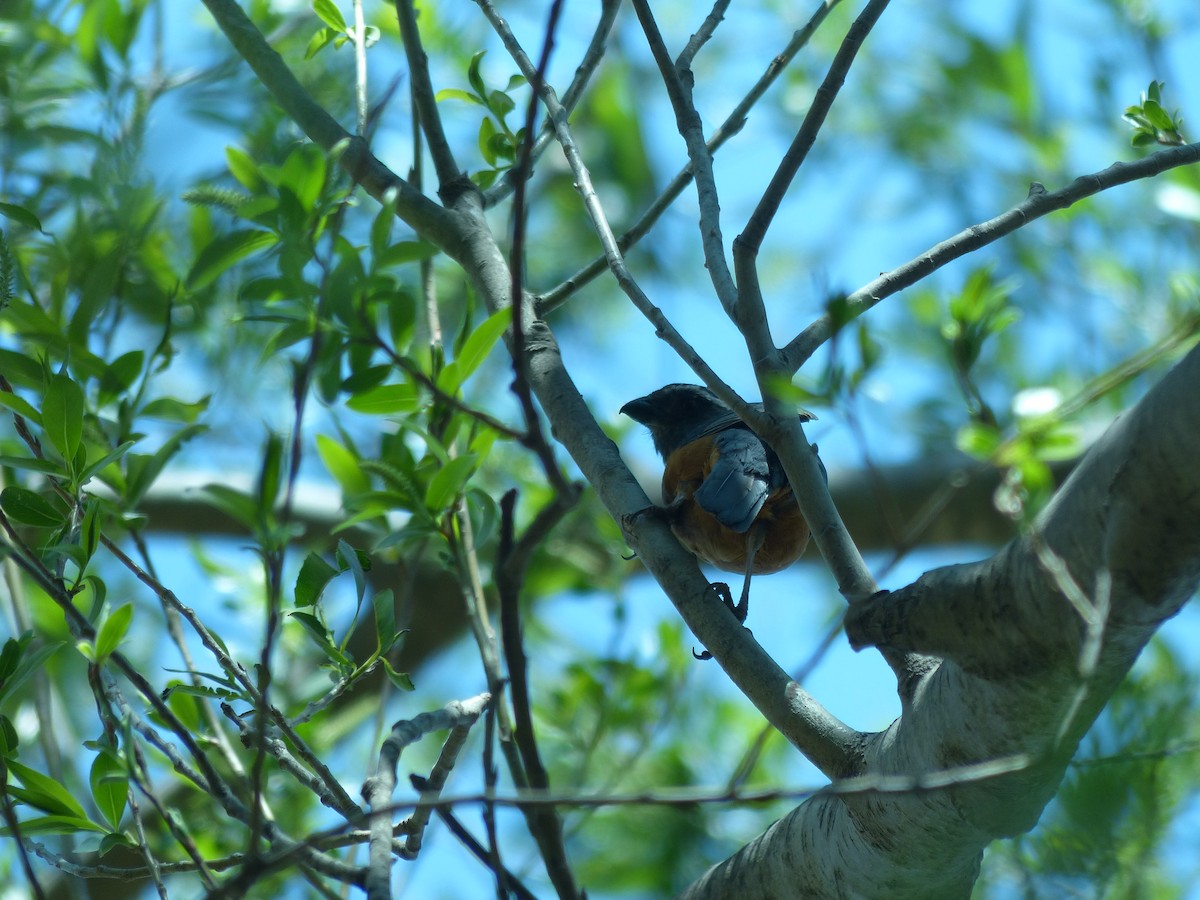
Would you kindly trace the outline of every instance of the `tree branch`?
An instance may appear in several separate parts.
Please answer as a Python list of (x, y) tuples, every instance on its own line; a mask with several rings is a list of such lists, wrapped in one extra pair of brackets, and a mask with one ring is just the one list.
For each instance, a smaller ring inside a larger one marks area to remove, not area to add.
[[(887, 731), (866, 740), (864, 774), (913, 775), (1001, 759), (1027, 757), (1030, 765), (992, 778), (919, 793), (816, 797), (802, 805), (686, 891), (684, 898), (822, 895), (832, 884), (849, 896), (875, 896), (883, 883), (891, 896), (966, 897), (975, 881), (983, 849), (991, 840), (1030, 829), (1057, 788), (1075, 747), (1155, 630), (1184, 604), (1200, 582), (1200, 396), (1200, 348), (1196, 348), (1103, 436), (1036, 522), (1036, 536), (1023, 537), (986, 562), (935, 570), (899, 592), (850, 607), (846, 631), (856, 646), (872, 643), (948, 657), (921, 684), (909, 709)], [(1064, 576), (1048, 571), (1038, 541), (1063, 560), (1071, 581), (1089, 592), (1111, 576), (1110, 607), (1094, 666), (1086, 666), (1089, 626), (1063, 592)]]
[[(793, 34), (786, 47), (772, 59), (763, 74), (706, 142), (708, 153), (713, 154), (744, 127), (747, 114), (795, 56), (807, 43), (828, 14), (842, 0), (829, 0), (821, 3), (808, 22)], [(617, 246), (623, 254), (650, 231), (659, 218), (692, 181), (693, 171), (690, 161), (677, 174), (633, 226), (617, 239)], [(540, 314), (545, 315), (562, 305), (577, 291), (607, 269), (607, 257), (602, 254), (562, 283), (537, 298), (537, 309)]]
[[(1104, 170), (1078, 177), (1066, 187), (1049, 193), (1040, 183), (1034, 182), (1026, 199), (1008, 211), (987, 221), (970, 226), (952, 237), (937, 244), (907, 263), (883, 275), (849, 295), (839, 316), (841, 325), (869, 309), (882, 300), (918, 282), (948, 263), (995, 241), (1051, 212), (1067, 208), (1085, 198), (1119, 185), (1154, 176), (1174, 168), (1200, 162), (1200, 142), (1161, 150), (1135, 162), (1116, 162)], [(833, 334), (834, 324), (827, 313), (814, 322), (789, 342), (782, 352), (788, 369), (794, 373)]]
[(424, 238), (452, 255), (457, 233), (447, 212), (395, 174), (374, 157), (365, 141), (350, 134), (318, 104), (304, 89), (281, 58), (234, 0), (202, 0), (223, 33), (283, 109), (313, 141), (328, 151), (340, 150), (339, 162), (343, 169), (374, 198), (382, 202), (393, 192), (398, 216)]
[(399, 26), (408, 64), (413, 89), (412, 93), (438, 179), (440, 196), (452, 185), (458, 184), (464, 175), (456, 162), (443, 128), (428, 69), (428, 58), (422, 46), (415, 9), (412, 0), (396, 0), (395, 4)]

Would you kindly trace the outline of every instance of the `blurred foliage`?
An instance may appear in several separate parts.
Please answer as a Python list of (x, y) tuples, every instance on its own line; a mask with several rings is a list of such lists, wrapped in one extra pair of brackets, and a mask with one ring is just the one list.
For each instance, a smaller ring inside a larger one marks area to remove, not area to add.
[[(142, 802), (145, 843), (164, 859), (186, 858), (170, 828), (129, 785), (160, 785), (199, 853), (216, 859), (244, 849), (245, 829), (172, 769), (143, 730), (197, 741), (240, 790), (252, 760), (234, 719), (254, 720), (265, 608), (281, 613), (269, 702), (295, 726), (288, 749), (312, 751), (344, 786), (360, 782), (381, 740), (386, 683), (403, 690), (404, 716), (441, 705), (397, 654), (431, 652), (465, 629), (464, 593), (494, 604), (501, 494), (516, 487), (518, 534), (556, 497), (527, 447), (499, 342), (508, 318), (481, 310), (462, 272), (363, 193), (288, 120), (199, 9), (150, 0), (11, 0), (0, 7), (0, 459), (0, 509), (44, 579), (19, 579), (6, 558), (8, 639), (0, 653), (0, 782), (26, 833), (115, 865), (142, 864), (127, 798)], [(828, 312), (838, 333), (786, 395), (830, 409), (867, 457), (903, 434), (916, 453), (955, 446), (1006, 473), (997, 502), (1016, 522), (1027, 521), (1051, 495), (1050, 463), (1079, 452), (1093, 432), (1195, 339), (1200, 308), (1195, 258), (1200, 172), (1186, 167), (1050, 217), (935, 276), (859, 321), (845, 316), (845, 288), (1021, 201), (1033, 180), (1055, 187), (1118, 158), (1183, 139), (1182, 108), (1198, 101), (1167, 51), (1190, 25), (1185, 6), (1104, 0), (1066, 6), (1015, 0), (984, 14), (969, 4), (887, 16), (865, 49), (814, 153), (763, 255), (785, 325)], [(672, 620), (651, 637), (623, 634), (627, 565), (617, 526), (587, 491), (534, 552), (522, 590), (538, 733), (555, 788), (617, 794), (719, 783), (754, 742), (761, 720), (744, 704), (702, 696), (684, 630)], [(1195, 664), (1158, 643), (1112, 701), (1037, 831), (990, 851), (976, 896), (1184, 896), (1189, 877), (1169, 860), (1189, 839), (1172, 831), (1195, 807)], [(659, 896), (678, 889), (782, 814), (786, 803), (729, 810), (700, 803), (565, 812), (571, 861), (594, 896)], [(615, 229), (630, 228), (685, 159), (634, 17), (624, 14), (571, 123)], [(501, 183), (519, 145), (530, 91), (471, 3), (425, 5), (419, 22), (457, 160), (482, 187)], [(842, 3), (717, 159), (728, 210), (747, 209), (794, 130), (855, 10)], [(242, 3), (318, 102), (344, 123), (355, 119), (350, 4)], [(778, 1), (736, 10), (697, 60), (697, 94), (711, 130), (808, 14)], [(547, 291), (600, 253), (571, 175), (551, 147), (530, 182), (529, 288)], [(372, 143), (382, 160), (433, 194), (427, 161), (414, 143), (409, 83), (391, 3), (367, 3)], [(628, 255), (640, 278), (662, 286), (662, 308), (698, 336), (723, 329), (701, 263), (690, 194)], [(565, 348), (598, 369), (583, 380), (600, 392), (626, 362), (587, 356), (619, 346), (634, 326), (610, 279), (599, 278), (554, 315)], [(191, 466), (212, 475), (200, 497), (229, 521), (249, 555), (200, 533), (184, 551), (156, 533), (146, 501), (170, 474)], [(271, 814), (297, 836), (337, 821), (308, 786), (272, 770)], [(621, 636), (603, 649), (541, 620), (541, 603), (611, 597), (597, 632)], [(335, 486), (343, 507), (331, 533), (302, 532), (302, 481)], [(151, 679), (164, 708), (116, 709), (104, 686), (114, 677), (134, 697), (114, 655)], [(809, 777), (776, 739), (757, 762), (750, 787)], [(595, 12), (578, 4), (560, 38), (558, 79), (568, 80)], [(668, 43), (680, 48), (700, 16), (689, 4), (660, 4)], [(504, 4), (520, 36), (534, 47), (545, 4)], [(255, 888), (272, 897), (295, 884), (295, 872), (275, 872)], [(192, 607), (210, 629), (202, 643), (178, 630)], [(456, 697), (485, 688), (478, 665), (460, 673)], [(631, 376), (651, 371), (642, 343), (628, 340)], [(0, 864), (8, 881), (21, 877), (11, 853)], [(882, 233), (894, 235), (885, 259), (872, 252)], [(493, 211), (500, 233), (511, 206)]]

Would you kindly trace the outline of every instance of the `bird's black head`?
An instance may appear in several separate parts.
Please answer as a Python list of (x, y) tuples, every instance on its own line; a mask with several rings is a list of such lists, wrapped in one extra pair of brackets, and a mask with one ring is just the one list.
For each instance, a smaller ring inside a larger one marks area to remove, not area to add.
[(665, 459), (669, 453), (699, 436), (709, 432), (719, 421), (737, 421), (732, 411), (707, 388), (697, 385), (676, 383), (667, 385), (643, 397), (630, 401), (619, 411), (649, 428), (657, 452)]

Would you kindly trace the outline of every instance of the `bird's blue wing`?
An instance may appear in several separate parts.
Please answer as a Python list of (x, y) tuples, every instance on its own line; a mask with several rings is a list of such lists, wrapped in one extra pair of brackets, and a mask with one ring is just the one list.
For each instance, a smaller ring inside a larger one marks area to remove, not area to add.
[(715, 435), (713, 447), (714, 464), (701, 486), (695, 491), (694, 500), (704, 509), (710, 513), (723, 525), (739, 533), (747, 531), (765, 502), (772, 486), (768, 450), (752, 432), (744, 428), (732, 428)]

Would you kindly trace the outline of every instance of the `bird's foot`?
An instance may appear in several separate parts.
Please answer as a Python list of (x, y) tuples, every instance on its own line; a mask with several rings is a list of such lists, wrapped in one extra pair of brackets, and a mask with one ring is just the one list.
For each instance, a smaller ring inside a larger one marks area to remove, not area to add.
[[(711, 589), (716, 592), (721, 601), (739, 623), (743, 625), (748, 614), (748, 592), (744, 592), (738, 603), (733, 602), (732, 594), (728, 584), (721, 582), (715, 582), (710, 584)], [(697, 653), (693, 647), (692, 653), (697, 660), (707, 660), (712, 658), (712, 654), (707, 650)]]

